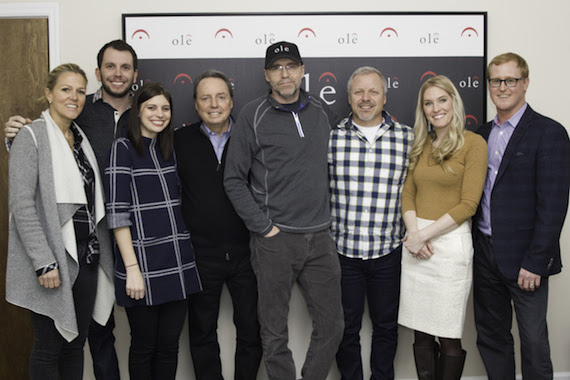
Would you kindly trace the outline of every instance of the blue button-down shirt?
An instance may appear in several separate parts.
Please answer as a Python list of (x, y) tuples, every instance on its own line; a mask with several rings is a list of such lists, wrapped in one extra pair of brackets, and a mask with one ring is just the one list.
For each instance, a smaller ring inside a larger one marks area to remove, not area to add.
[(227, 142), (230, 136), (230, 132), (232, 127), (232, 120), (230, 117), (228, 130), (222, 133), (221, 136), (216, 133), (212, 131), (203, 123), (202, 123), (201, 127), (203, 131), (208, 137), (213, 147), (219, 163), (221, 162), (224, 149)]

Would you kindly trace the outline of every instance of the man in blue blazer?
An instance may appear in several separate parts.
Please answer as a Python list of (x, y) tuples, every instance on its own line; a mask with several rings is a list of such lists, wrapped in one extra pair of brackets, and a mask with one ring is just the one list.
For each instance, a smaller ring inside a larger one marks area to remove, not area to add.
[(489, 64), (487, 70), (490, 96), (498, 111), (494, 120), (480, 127), (478, 132), (488, 141), (488, 173), (480, 206), (475, 223), (474, 291), (475, 305), (475, 318), (478, 335), (477, 344), (490, 379), (515, 379), (515, 368), (513, 338), (511, 334), (512, 303), (515, 309), (520, 336), (523, 380), (552, 379), (553, 375), (546, 320), (549, 276), (561, 272), (560, 244), (559, 240), (568, 205), (570, 177), (570, 143), (565, 128), (555, 121), (537, 113), (526, 103), (525, 96), (529, 83), (529, 69), (525, 60), (513, 52), (496, 56)]

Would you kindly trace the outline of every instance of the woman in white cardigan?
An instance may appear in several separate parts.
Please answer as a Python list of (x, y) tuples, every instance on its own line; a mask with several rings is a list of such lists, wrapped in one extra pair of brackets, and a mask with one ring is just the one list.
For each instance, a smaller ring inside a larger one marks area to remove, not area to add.
[(34, 343), (30, 359), (30, 379), (37, 379), (62, 379), (81, 379), (83, 375), (83, 348), (92, 316), (103, 325), (108, 318), (114, 302), (112, 280), (112, 255), (110, 239), (105, 220), (102, 186), (96, 159), (88, 140), (73, 120), (79, 116), (85, 103), (87, 79), (83, 70), (73, 63), (57, 66), (49, 75), (44, 95), (50, 106), (38, 119), (23, 128), (14, 140), (10, 151), (9, 168), (9, 202), (10, 218), (6, 289), (6, 301), (30, 310), (34, 336)]

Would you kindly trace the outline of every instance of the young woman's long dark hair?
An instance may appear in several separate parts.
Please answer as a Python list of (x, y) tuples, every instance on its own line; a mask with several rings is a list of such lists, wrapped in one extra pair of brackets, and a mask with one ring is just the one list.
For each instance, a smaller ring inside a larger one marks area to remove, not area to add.
[[(166, 98), (170, 105), (171, 111), (171, 122), (172, 120), (172, 100), (171, 95), (167, 89), (160, 83), (147, 83), (140, 88), (135, 95), (132, 103), (132, 107), (130, 111), (127, 136), (133, 145), (137, 153), (142, 156), (144, 155), (144, 146), (141, 131), (141, 122), (139, 117), (141, 104), (150, 99), (156, 96), (162, 95)], [(169, 123), (157, 136), (158, 145), (164, 160), (168, 160), (172, 156), (174, 141), (174, 132), (170, 121)]]

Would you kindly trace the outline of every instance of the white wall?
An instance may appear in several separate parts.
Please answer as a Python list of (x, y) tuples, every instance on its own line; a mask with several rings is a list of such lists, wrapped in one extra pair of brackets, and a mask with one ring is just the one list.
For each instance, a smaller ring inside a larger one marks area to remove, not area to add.
[[(247, 1), (219, 0), (215, 2), (176, 0), (153, 1), (143, 0), (100, 0), (91, 2), (74, 0), (60, 0), (61, 46), (61, 62), (75, 62), (89, 72), (89, 92), (94, 91), (98, 86), (93, 72), (96, 66), (96, 53), (105, 42), (121, 37), (121, 13), (201, 13), (268, 12), (321, 12), (454, 11), (488, 11), (488, 58), (509, 50), (517, 52), (528, 61), (530, 68), (530, 86), (527, 98), (534, 109), (559, 121), (568, 128), (570, 124), (568, 85), (570, 81), (568, 73), (570, 27), (568, 23), (570, 4), (567, 0), (520, 0), (516, 1), (486, 0), (459, 1), (455, 0), (403, 0), (397, 1), (363, 0), (353, 3), (349, 1), (304, 0), (272, 1), (251, 0)], [(567, 270), (551, 279), (549, 321), (552, 355), (555, 372), (567, 376), (570, 371), (570, 334), (569, 330), (570, 310), (567, 305), (570, 286), (570, 274)], [(299, 292), (295, 291), (292, 303), (290, 328), (292, 349), (299, 369), (307, 347), (310, 333), (310, 320)], [(225, 291), (219, 329), (223, 354), (225, 379), (233, 378), (233, 353), (235, 338), (231, 320), (231, 304)], [(464, 336), (464, 345), (468, 353), (464, 376), (484, 376), (485, 372), (475, 346), (475, 334), (471, 301)], [(412, 333), (401, 328), (396, 364), (396, 376), (400, 379), (415, 378), (415, 372), (411, 350)], [(123, 378), (127, 378), (127, 363), (129, 339), (129, 329), (124, 310), (116, 308), (117, 327), (115, 331)], [(188, 349), (187, 329), (182, 334), (178, 379), (194, 379)], [(368, 318), (364, 323), (363, 333), (364, 355), (369, 356), (370, 324)], [(570, 250), (570, 228), (568, 222), (563, 231), (562, 243), (563, 255)], [(85, 379), (92, 380), (90, 358), (87, 358)], [(338, 372), (334, 368), (328, 379), (339, 379)], [(489, 100), (488, 118), (494, 115), (492, 104)], [(0, 3), (25, 3), (21, 1), (0, 0)], [(263, 369), (257, 379), (267, 379)]]

